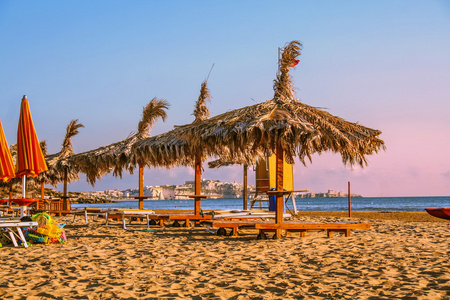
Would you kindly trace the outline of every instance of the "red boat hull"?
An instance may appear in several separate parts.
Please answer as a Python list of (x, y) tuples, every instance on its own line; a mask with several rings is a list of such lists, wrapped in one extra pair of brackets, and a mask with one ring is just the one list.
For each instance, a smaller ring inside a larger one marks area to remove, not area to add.
[(435, 217), (450, 220), (450, 208), (429, 208), (425, 209), (429, 214)]

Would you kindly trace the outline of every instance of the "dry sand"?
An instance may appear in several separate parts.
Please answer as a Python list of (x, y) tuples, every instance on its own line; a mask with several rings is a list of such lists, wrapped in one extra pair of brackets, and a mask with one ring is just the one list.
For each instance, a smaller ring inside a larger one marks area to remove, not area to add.
[[(371, 230), (354, 230), (349, 238), (336, 234), (329, 238), (322, 232), (309, 233), (304, 239), (296, 236), (275, 240), (255, 240), (255, 231), (246, 230), (239, 237), (219, 237), (206, 232), (204, 227), (186, 228), (156, 227), (156, 233), (123, 230), (117, 221), (114, 227), (105, 227), (102, 220), (94, 221), (90, 219), (88, 224), (79, 216), (73, 224), (71, 216), (57, 218), (66, 223), (67, 245), (35, 245), (28, 249), (8, 247), (0, 248), (1, 261), (0, 274), (0, 299), (7, 299), (450, 299), (450, 270), (448, 261), (449, 255), (450, 227), (446, 221), (429, 217), (424, 213), (395, 213), (381, 212), (368, 215), (354, 211), (352, 220), (361, 220), (371, 224)], [(316, 217), (312, 212), (297, 218), (303, 221), (325, 221), (348, 220), (345, 215), (337, 216), (333, 213), (320, 212)]]

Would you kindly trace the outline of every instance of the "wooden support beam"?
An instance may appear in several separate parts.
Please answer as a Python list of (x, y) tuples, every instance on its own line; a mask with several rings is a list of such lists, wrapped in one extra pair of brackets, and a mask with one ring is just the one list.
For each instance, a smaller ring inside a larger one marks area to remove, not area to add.
[[(283, 159), (284, 155), (280, 140), (276, 145), (276, 191), (283, 191), (283, 167), (284, 167), (283, 163)], [(284, 203), (283, 198), (283, 194), (276, 194), (276, 218), (275, 220), (276, 224), (281, 224), (283, 221), (283, 207)], [(276, 229), (276, 239), (281, 238), (282, 229)]]
[(139, 209), (144, 209), (144, 197), (143, 193), (144, 187), (144, 169), (140, 164), (139, 166)]
[(243, 171), (243, 208), (245, 210), (247, 210), (248, 196), (248, 180), (247, 182), (248, 175), (247, 177), (248, 169), (248, 165), (246, 164), (244, 164)]
[[(201, 195), (201, 171), (202, 173), (201, 166), (201, 154), (197, 154), (195, 157), (195, 181), (194, 194), (197, 195)], [(195, 202), (194, 211), (195, 216), (200, 214), (201, 206), (201, 199), (199, 196), (198, 198), (194, 198)]]
[(67, 200), (68, 198), (67, 184), (68, 178), (68, 170), (66, 167), (64, 170), (64, 175), (63, 192), (63, 210), (68, 210)]

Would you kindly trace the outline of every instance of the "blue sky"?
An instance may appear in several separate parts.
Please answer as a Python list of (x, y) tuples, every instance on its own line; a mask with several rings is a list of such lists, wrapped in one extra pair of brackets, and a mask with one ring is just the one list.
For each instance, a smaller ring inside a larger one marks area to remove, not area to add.
[[(175, 125), (190, 123), (193, 119), (192, 113), (201, 83), (207, 76), (211, 66), (215, 64), (208, 82), (212, 97), (209, 107), (212, 115), (273, 98), (272, 86), (277, 68), (277, 49), (292, 40), (300, 40), (304, 45), (299, 65), (292, 71), (297, 97), (306, 104), (325, 108), (331, 113), (350, 121), (381, 130), (387, 147), (385, 152), (369, 157), (369, 167), (344, 168), (339, 155), (327, 154), (313, 157), (313, 162), (305, 167), (298, 162), (295, 167), (295, 188), (321, 192), (328, 189), (345, 190), (348, 180), (352, 182), (352, 191), (367, 196), (450, 195), (450, 83), (450, 1), (110, 1), (0, 1), (0, 117), (8, 143), (15, 143), (20, 103), (23, 94), (28, 96), (39, 140), (47, 140), (49, 154), (60, 150), (66, 127), (70, 120), (77, 119), (85, 126), (73, 140), (75, 152), (81, 152), (122, 140), (136, 129), (144, 105), (154, 97), (166, 99), (171, 105), (166, 122), (158, 121), (150, 134), (155, 135), (169, 130)], [(193, 170), (186, 168), (168, 169), (145, 169), (145, 185), (178, 184), (193, 179)], [(69, 190), (80, 191), (137, 187), (137, 176), (125, 175), (122, 181), (106, 175), (93, 189), (83, 179), (70, 185)], [(242, 182), (241, 167), (229, 167), (218, 170), (208, 170), (206, 163), (204, 178)]]

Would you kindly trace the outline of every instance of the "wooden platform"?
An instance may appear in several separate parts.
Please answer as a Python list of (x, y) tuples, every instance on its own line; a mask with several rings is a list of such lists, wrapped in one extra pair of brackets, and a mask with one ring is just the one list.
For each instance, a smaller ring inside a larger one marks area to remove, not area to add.
[(246, 220), (209, 220), (204, 222), (205, 225), (210, 226), (214, 228), (218, 228), (218, 233), (220, 233), (221, 228), (225, 229), (226, 228), (231, 228), (232, 230), (232, 235), (237, 237), (238, 233), (238, 229), (241, 228), (246, 228), (255, 229), (255, 225), (258, 223), (262, 223), (265, 221), (260, 220), (260, 221), (253, 219), (248, 219)]
[(327, 236), (331, 237), (334, 232), (340, 232), (349, 238), (351, 229), (369, 229), (370, 225), (366, 223), (356, 222), (336, 222), (332, 223), (298, 222), (284, 222), (280, 224), (277, 224), (273, 222), (261, 221), (249, 219), (250, 220), (211, 220), (203, 222), (208, 226), (219, 229), (218, 233), (221, 228), (232, 228), (232, 236), (238, 236), (238, 228), (244, 228), (258, 229), (261, 236), (267, 232), (276, 232), (277, 230), (281, 230), (288, 234), (292, 232), (300, 232), (300, 236), (304, 237), (307, 231), (312, 231), (323, 230), (327, 232)]
[(169, 220), (172, 220), (176, 222), (174, 223), (178, 223), (180, 221), (184, 221), (185, 223), (185, 227), (190, 227), (190, 221), (192, 221), (198, 224), (207, 220), (211, 220), (212, 216), (213, 215), (204, 215), (186, 214), (170, 214), (169, 216)]
[(349, 222), (318, 223), (312, 222), (284, 222), (280, 224), (264, 222), (264, 223), (255, 224), (255, 229), (259, 229), (261, 235), (267, 232), (275, 232), (278, 230), (284, 230), (288, 234), (291, 232), (300, 232), (301, 237), (304, 237), (307, 231), (316, 230), (325, 230), (328, 237), (331, 237), (334, 232), (339, 232), (344, 233), (345, 237), (349, 237), (352, 229), (370, 229), (370, 225), (366, 223), (349, 221)]

